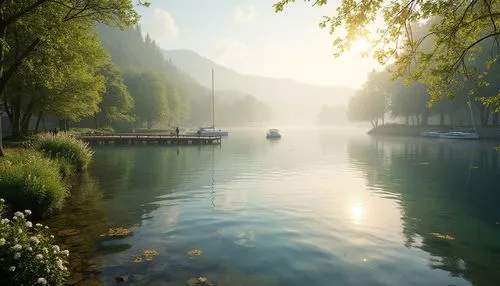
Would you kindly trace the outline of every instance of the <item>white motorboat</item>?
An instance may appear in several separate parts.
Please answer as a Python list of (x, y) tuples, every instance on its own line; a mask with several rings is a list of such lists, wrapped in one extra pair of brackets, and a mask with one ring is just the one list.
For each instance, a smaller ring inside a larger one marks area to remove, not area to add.
[(452, 131), (450, 132), (442, 133), (440, 136), (440, 138), (447, 139), (460, 139), (471, 140), (475, 140), (480, 138), (480, 136), (479, 134), (474, 132), (458, 131)]
[(207, 136), (228, 136), (228, 132), (223, 130), (219, 129), (218, 130), (212, 127), (207, 127), (205, 128), (199, 128), (197, 132), (198, 135)]
[(281, 137), (281, 135), (278, 129), (269, 129), (266, 135), (266, 138), (271, 139), (280, 139)]
[(441, 138), (439, 137), (443, 134), (442, 133), (435, 131), (425, 131), (421, 133), (422, 138), (423, 137), (430, 138)]

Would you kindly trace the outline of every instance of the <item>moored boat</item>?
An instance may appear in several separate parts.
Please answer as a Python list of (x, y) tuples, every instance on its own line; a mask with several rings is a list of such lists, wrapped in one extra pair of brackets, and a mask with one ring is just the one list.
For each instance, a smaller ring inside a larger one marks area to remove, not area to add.
[(450, 131), (452, 132), (448, 132), (440, 134), (440, 138), (447, 139), (458, 139), (471, 140), (475, 140), (480, 138), (480, 136), (479, 134), (475, 132), (457, 131)]
[(210, 127), (206, 128), (199, 128), (197, 132), (198, 135), (205, 136), (228, 136), (228, 131), (223, 130), (219, 129), (218, 130), (214, 128)]
[(423, 137), (430, 138), (440, 138), (440, 137), (442, 133), (435, 131), (425, 131), (421, 133), (422, 138)]
[(271, 139), (280, 139), (281, 137), (281, 135), (278, 129), (269, 129), (266, 135), (266, 138)]

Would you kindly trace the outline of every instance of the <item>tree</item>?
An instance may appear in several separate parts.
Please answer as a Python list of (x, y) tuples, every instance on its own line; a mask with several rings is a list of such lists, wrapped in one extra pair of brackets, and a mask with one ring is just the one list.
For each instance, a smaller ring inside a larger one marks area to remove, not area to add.
[(149, 129), (166, 117), (168, 114), (168, 103), (167, 99), (166, 88), (160, 76), (152, 72), (143, 72), (139, 73), (133, 72), (127, 72), (124, 77), (127, 87), (135, 102), (134, 113), (137, 117), (137, 120), (140, 124), (145, 123), (147, 128)]
[[(107, 60), (107, 58), (90, 23), (75, 21), (67, 25), (65, 30), (57, 34), (57, 39), (48, 39), (39, 45), (36, 51), (31, 54), (30, 60), (21, 66), (8, 83), (2, 99), (3, 103), (11, 122), (14, 137), (20, 137), (26, 134), (33, 113), (51, 113), (64, 120), (76, 120), (94, 114), (97, 110), (97, 106), (100, 101), (100, 94), (104, 88), (104, 77), (96, 75), (99, 69)], [(16, 28), (14, 36), (18, 43), (24, 42), (26, 34), (30, 32)]]
[(350, 98), (348, 106), (348, 119), (351, 121), (369, 121), (372, 125), (372, 127), (377, 127), (384, 116), (386, 111), (386, 107), (385, 100), (381, 93), (375, 92), (376, 93), (371, 92), (365, 88), (361, 88), (363, 89), (357, 91), (354, 96)]
[(405, 117), (408, 125), (408, 119), (413, 115), (412, 121), (414, 121), (416, 125), (421, 125), (426, 126), (430, 110), (427, 104), (430, 95), (427, 93), (426, 86), (416, 81), (406, 83), (400, 79), (391, 83), (389, 87), (391, 91), (390, 109), (392, 117)]
[(114, 64), (108, 63), (102, 67), (99, 73), (101, 75), (105, 78), (106, 84), (106, 90), (102, 95), (102, 100), (99, 105), (99, 110), (95, 115), (96, 127), (101, 126), (109, 126), (113, 122), (128, 122), (133, 121), (133, 117), (132, 113), (134, 105), (134, 101), (129, 92), (126, 85), (125, 85), (123, 77), (121, 73)]
[[(28, 0), (26, 1), (0, 1), (0, 99), (4, 99), (6, 89), (9, 83), (15, 76), (20, 74), (23, 67), (29, 65), (31, 69), (35, 70), (40, 66), (40, 61), (33, 60), (33, 56), (37, 50), (47, 43), (57, 44), (60, 35), (73, 30), (75, 23), (83, 29), (93, 26), (97, 22), (123, 27), (132, 25), (138, 22), (138, 15), (134, 9), (134, 3), (130, 0), (84, 0), (80, 1), (64, 0), (59, 1), (41, 0)], [(15, 104), (14, 112), (19, 114), (19, 109), (22, 104)], [(139, 2), (138, 5), (147, 5), (150, 3)], [(27, 81), (24, 85), (30, 85)], [(4, 156), (1, 151), (0, 156)]]
[[(407, 76), (414, 80), (419, 80), (426, 84), (432, 98), (435, 102), (444, 96), (452, 96), (459, 84), (472, 76), (469, 62), (482, 50), (481, 44), (490, 39), (495, 51), (488, 56), (485, 66), (490, 66), (500, 60), (500, 1), (492, 0), (470, 0), (460, 1), (438, 0), (407, 0), (403, 1), (365, 0), (356, 1), (341, 0), (334, 15), (326, 16), (319, 26), (329, 29), (330, 33), (336, 36), (334, 43), (338, 54), (344, 52), (359, 38), (366, 38), (372, 42), (372, 54), (380, 63), (384, 64), (391, 60), (395, 61), (395, 76)], [(428, 32), (418, 37), (414, 31), (417, 23), (426, 21), (430, 24)], [(273, 6), (278, 13), (288, 4), (296, 0), (280, 0)], [(304, 0), (308, 2), (313, 2), (315, 6), (326, 6), (329, 0)], [(500, 95), (487, 103), (496, 107), (500, 107)], [(432, 42), (430, 49), (421, 48), (429, 38)], [(378, 24), (381, 19), (382, 24)]]

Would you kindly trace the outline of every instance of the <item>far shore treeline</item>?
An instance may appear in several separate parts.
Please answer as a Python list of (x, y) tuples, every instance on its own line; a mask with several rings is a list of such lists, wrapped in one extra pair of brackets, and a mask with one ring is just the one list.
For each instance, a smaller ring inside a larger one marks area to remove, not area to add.
[[(110, 127), (120, 131), (129, 131), (135, 128), (167, 128), (178, 125), (197, 126), (211, 122), (211, 91), (177, 69), (170, 61), (165, 59), (162, 51), (148, 35), (143, 35), (138, 24), (138, 16), (134, 9), (135, 2), (117, 0), (107, 1), (112, 9), (103, 8), (98, 5), (83, 5), (73, 1), (68, 4), (40, 0), (32, 6), (25, 3), (0, 3), (2, 12), (0, 22), (0, 45), (2, 50), (0, 62), (0, 91), (1, 109), (8, 117), (12, 138), (20, 139), (31, 133), (57, 127), (66, 131), (70, 126), (92, 128)], [(250, 95), (225, 90), (225, 100), (216, 100), (215, 110), (218, 124), (246, 125), (269, 119), (271, 115), (270, 108)]]

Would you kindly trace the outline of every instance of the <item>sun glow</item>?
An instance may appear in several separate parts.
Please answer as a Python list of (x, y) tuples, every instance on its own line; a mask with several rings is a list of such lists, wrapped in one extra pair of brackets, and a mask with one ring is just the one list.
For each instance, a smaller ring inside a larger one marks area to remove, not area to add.
[(356, 55), (367, 52), (370, 48), (370, 42), (365, 39), (359, 39), (355, 41), (350, 45), (350, 52), (354, 53)]

